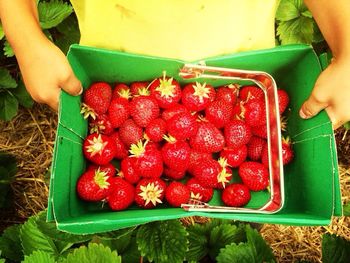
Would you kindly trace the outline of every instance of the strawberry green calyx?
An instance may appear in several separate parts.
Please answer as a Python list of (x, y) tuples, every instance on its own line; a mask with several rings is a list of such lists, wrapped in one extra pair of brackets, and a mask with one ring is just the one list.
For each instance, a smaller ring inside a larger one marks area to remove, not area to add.
[(163, 75), (162, 79), (159, 79), (159, 85), (155, 90), (159, 92), (160, 92), (161, 96), (167, 98), (176, 96), (175, 95), (175, 91), (176, 85), (174, 85), (172, 84), (173, 80), (173, 78), (167, 78), (166, 75), (166, 71), (163, 71)]
[(132, 154), (129, 156), (134, 157), (138, 157), (144, 154), (146, 146), (148, 142), (147, 140), (144, 142), (141, 141), (143, 140), (140, 140), (136, 143), (138, 144), (133, 144), (130, 146), (130, 150), (128, 151)]
[(151, 203), (155, 206), (158, 204), (156, 203), (162, 203), (162, 201), (160, 199), (162, 195), (163, 191), (163, 189), (159, 189), (159, 186), (154, 184), (155, 183), (150, 183), (145, 186), (141, 186), (140, 189), (141, 189), (141, 193), (139, 193), (139, 196), (145, 200), (145, 206)]
[(206, 83), (200, 84), (202, 83), (196, 82), (195, 86), (194, 84), (193, 87), (194, 91), (193, 95), (196, 96), (198, 96), (200, 100), (200, 102), (203, 102), (203, 98), (209, 98), (210, 88), (208, 88)]
[(107, 189), (110, 185), (110, 183), (106, 180), (110, 177), (108, 177), (106, 172), (102, 171), (98, 168), (95, 173), (94, 178), (94, 182), (102, 189)]
[(191, 194), (190, 199), (196, 200), (200, 200), (198, 201), (202, 200), (203, 197), (202, 196), (200, 193), (194, 194), (191, 190)]
[(224, 188), (229, 181), (232, 176), (232, 174), (228, 173), (227, 169), (225, 168), (229, 166), (226, 158), (220, 157), (218, 160), (218, 162), (222, 168), (221, 172), (218, 174), (217, 179), (218, 183), (221, 183), (223, 187)]
[(121, 89), (118, 93), (118, 95), (122, 98), (124, 98), (128, 100), (132, 97), (129, 89)]
[(149, 91), (148, 87), (142, 87), (144, 88), (140, 88), (138, 92), (138, 95), (134, 95), (137, 96), (148, 96), (150, 95), (150, 91)]
[(83, 116), (84, 119), (88, 119), (90, 117), (95, 120), (97, 116), (93, 109), (86, 104), (84, 103), (82, 103), (81, 111), (80, 112)]
[(222, 157), (221, 156), (218, 160), (218, 162), (222, 168), (231, 167), (228, 163), (226, 158)]
[(97, 136), (99, 137), (95, 137), (91, 140), (88, 140), (88, 142), (90, 145), (86, 147), (86, 151), (91, 154), (91, 158), (92, 157), (97, 154), (101, 154), (103, 150), (108, 143), (103, 141), (101, 135)]
[(164, 140), (170, 143), (175, 143), (177, 141), (176, 138), (172, 137), (174, 136), (168, 135), (164, 135), (163, 138)]

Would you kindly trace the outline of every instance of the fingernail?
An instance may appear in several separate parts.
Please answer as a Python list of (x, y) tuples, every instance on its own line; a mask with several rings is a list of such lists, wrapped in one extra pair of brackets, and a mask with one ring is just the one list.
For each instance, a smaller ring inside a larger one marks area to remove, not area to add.
[(83, 92), (83, 88), (81, 88), (80, 93), (79, 91), (78, 96), (82, 94)]
[(299, 114), (302, 119), (307, 119), (310, 117), (308, 116), (301, 110), (300, 109)]

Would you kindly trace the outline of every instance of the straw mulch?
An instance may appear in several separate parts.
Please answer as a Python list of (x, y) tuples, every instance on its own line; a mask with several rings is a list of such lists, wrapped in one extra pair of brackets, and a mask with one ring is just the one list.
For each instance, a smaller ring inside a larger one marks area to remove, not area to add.
[[(0, 152), (4, 152), (12, 154), (17, 158), (19, 169), (12, 187), (14, 195), (14, 203), (13, 208), (5, 211), (0, 211), (0, 233), (7, 226), (16, 223), (22, 222), (30, 216), (46, 208), (47, 204), (49, 171), (51, 163), (55, 136), (57, 125), (57, 114), (53, 112), (46, 106), (35, 104), (32, 109), (20, 109), (19, 113), (11, 122), (6, 122), (0, 121)], [(314, 262), (321, 262), (321, 237), (323, 233), (334, 233), (342, 236), (346, 238), (350, 238), (350, 217), (333, 218), (331, 225), (326, 227), (294, 227), (278, 225), (271, 225), (267, 224), (262, 226), (261, 232), (266, 241), (270, 244), (279, 262), (292, 262), (296, 260), (308, 260)], [(349, 165), (340, 167), (342, 192), (343, 199), (344, 203), (350, 201), (350, 172)], [(193, 223), (193, 221), (205, 223), (207, 219), (195, 218), (185, 223)], [(346, 136), (342, 135), (344, 139), (349, 138), (346, 142), (343, 143), (344, 147), (350, 146), (350, 134)]]

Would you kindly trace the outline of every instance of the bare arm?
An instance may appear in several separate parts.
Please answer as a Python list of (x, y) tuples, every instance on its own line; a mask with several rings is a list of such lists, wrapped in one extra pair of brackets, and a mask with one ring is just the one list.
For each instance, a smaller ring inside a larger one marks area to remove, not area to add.
[(320, 110), (325, 109), (333, 124), (334, 128), (337, 128), (346, 122), (350, 120), (350, 85), (349, 81), (350, 73), (350, 0), (344, 0), (330, 1), (328, 0), (303, 0), (312, 13), (315, 19), (333, 54), (334, 58), (332, 62), (326, 70), (320, 75), (310, 96), (301, 107), (300, 114), (301, 118), (309, 118), (315, 116)]
[(75, 76), (64, 54), (50, 41), (46, 37), (39, 26), (37, 9), (35, 0), (0, 0), (0, 16), (5, 34), (14, 51), (27, 89), (33, 99), (40, 103), (45, 103), (57, 111), (59, 95), (61, 88), (73, 95), (77, 95), (81, 93), (82, 89), (81, 83)]

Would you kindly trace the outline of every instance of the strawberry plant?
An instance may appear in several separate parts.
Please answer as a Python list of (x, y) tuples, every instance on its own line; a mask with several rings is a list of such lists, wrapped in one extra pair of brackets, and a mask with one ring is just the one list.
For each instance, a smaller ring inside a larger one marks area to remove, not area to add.
[(14, 157), (6, 154), (0, 153), (0, 210), (3, 208), (8, 208), (9, 206), (10, 194), (11, 196), (10, 186), (11, 182), (12, 182), (17, 171), (17, 163)]

